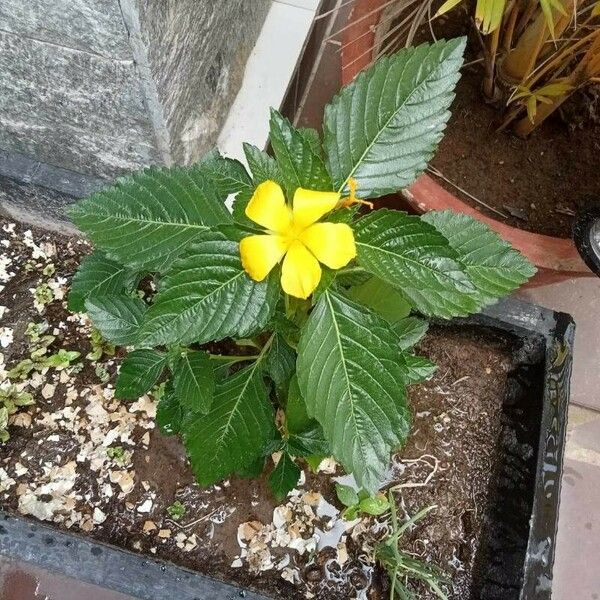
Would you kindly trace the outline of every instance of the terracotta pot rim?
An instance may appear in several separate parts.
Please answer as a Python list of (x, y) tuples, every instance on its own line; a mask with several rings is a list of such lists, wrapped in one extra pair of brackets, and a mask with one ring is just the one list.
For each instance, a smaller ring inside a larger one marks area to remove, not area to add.
[[(403, 197), (414, 210), (422, 213), (431, 210), (439, 210), (450, 209), (470, 215), (487, 224), (509, 242), (543, 271), (555, 271), (554, 275), (564, 274), (566, 277), (595, 276), (581, 258), (572, 240), (527, 231), (509, 225), (483, 214), (444, 188), (425, 173), (408, 189), (401, 192)], [(342, 50), (342, 84), (348, 84), (371, 60), (370, 50), (375, 38), (375, 29), (381, 14), (389, 0), (355, 0), (350, 18), (354, 18), (355, 22), (344, 31)]]

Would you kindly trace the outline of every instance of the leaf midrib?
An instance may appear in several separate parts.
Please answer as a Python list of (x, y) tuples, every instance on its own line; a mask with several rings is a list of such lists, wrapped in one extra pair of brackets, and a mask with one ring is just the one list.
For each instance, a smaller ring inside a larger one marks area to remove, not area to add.
[[(409, 264), (417, 266), (426, 270), (432, 274), (440, 275), (454, 284), (457, 280), (450, 277), (443, 271), (437, 271), (425, 264), (410, 258), (405, 255), (390, 251), (379, 246), (375, 246), (362, 242), (356, 241), (356, 246), (361, 246), (381, 252), (396, 258), (400, 257)], [(456, 260), (449, 257), (444, 257), (454, 261), (459, 264)], [(463, 270), (458, 272), (460, 272), (464, 274)]]
[[(333, 306), (331, 302), (330, 293), (326, 290), (324, 294), (327, 300), (336, 336), (336, 341), (340, 355), (344, 371), (344, 376), (346, 381), (347, 393), (351, 407), (352, 423), (356, 438), (361, 439), (360, 433), (356, 425), (355, 414), (355, 405), (351, 387), (349, 374), (346, 367), (346, 362), (344, 357), (344, 353), (341, 341), (341, 333), (339, 329)], [(359, 448), (364, 461), (366, 461), (365, 453), (362, 444), (359, 444)]]
[[(406, 104), (412, 97), (415, 92), (420, 89), (423, 84), (428, 81), (432, 74), (438, 70), (442, 63), (439, 63), (436, 67), (425, 79), (414, 88), (386, 121), (384, 125), (381, 127), (372, 141), (367, 147), (358, 160), (342, 184), (337, 191), (337, 192), (341, 194), (348, 181), (354, 174), (373, 147), (378, 141), (380, 136), (400, 111), (404, 108)], [(386, 81), (389, 74), (389, 67), (386, 76)]]

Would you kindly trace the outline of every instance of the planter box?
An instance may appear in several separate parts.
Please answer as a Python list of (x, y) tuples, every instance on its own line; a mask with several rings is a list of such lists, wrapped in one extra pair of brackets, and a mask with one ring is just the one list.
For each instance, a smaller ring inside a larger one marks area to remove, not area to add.
[[(457, 322), (493, 329), (517, 337), (522, 341), (516, 375), (512, 380), (515, 391), (505, 401), (505, 417), (511, 431), (529, 441), (532, 451), (524, 456), (509, 435), (503, 444), (504, 451), (494, 476), (482, 545), (478, 559), (480, 566), (475, 598), (490, 600), (550, 600), (567, 415), (574, 332), (574, 324), (570, 316), (512, 300), (507, 300), (488, 309), (484, 314)], [(0, 513), (0, 553), (10, 558), (23, 560), (53, 571), (110, 589), (148, 600), (162, 600), (170, 596), (183, 600), (201, 600), (245, 598), (249, 600), (265, 599), (262, 595), (220, 582), (180, 567), (89, 540), (78, 534), (65, 533), (30, 520)]]

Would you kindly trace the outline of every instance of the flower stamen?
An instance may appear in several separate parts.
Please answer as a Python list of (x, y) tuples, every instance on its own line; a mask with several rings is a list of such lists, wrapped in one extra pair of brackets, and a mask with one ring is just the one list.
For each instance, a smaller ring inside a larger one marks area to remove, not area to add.
[(356, 198), (357, 184), (356, 180), (354, 178), (350, 177), (348, 181), (348, 186), (350, 189), (350, 193), (349, 197), (342, 200), (340, 207), (347, 207), (351, 206), (355, 204), (361, 204), (367, 206), (372, 210), (374, 208), (374, 204), (372, 202), (363, 200)]

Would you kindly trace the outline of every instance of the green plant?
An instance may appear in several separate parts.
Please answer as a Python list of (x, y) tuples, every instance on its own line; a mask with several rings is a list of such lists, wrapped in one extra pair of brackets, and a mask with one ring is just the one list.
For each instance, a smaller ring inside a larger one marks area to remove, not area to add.
[(383, 493), (372, 496), (367, 492), (363, 490), (357, 492), (353, 487), (339, 484), (336, 484), (336, 493), (339, 501), (346, 507), (341, 515), (348, 520), (352, 520), (362, 513), (373, 516), (382, 515), (390, 509), (389, 501)]
[(9, 421), (9, 417), (17, 412), (20, 407), (26, 407), (34, 404), (35, 400), (31, 394), (23, 391), (19, 391), (15, 385), (8, 385), (0, 388), (0, 443), (6, 442), (10, 437), (8, 429)]
[(175, 521), (179, 521), (185, 516), (186, 510), (185, 506), (179, 501), (175, 501), (169, 506), (168, 506), (166, 510), (169, 517)]
[[(527, 136), (566, 101), (573, 92), (600, 80), (600, 3), (596, 0), (478, 0), (474, 3), (468, 3), (463, 0), (446, 0), (436, 12), (432, 11), (433, 0), (425, 0), (419, 9), (414, 8), (414, 0), (398, 0), (396, 14), (401, 25), (389, 27), (382, 37), (385, 41), (379, 51), (388, 52), (402, 43), (410, 44), (419, 26), (459, 6), (474, 7), (473, 20), (481, 42), (483, 69), (483, 90), (488, 99), (501, 100), (506, 109), (501, 127), (511, 126), (518, 135)], [(394, 22), (387, 18), (382, 24)]]
[(375, 547), (375, 558), (386, 570), (390, 579), (390, 600), (394, 600), (396, 593), (401, 600), (416, 600), (416, 596), (408, 589), (408, 582), (422, 582), (428, 586), (430, 591), (436, 595), (440, 600), (448, 600), (441, 587), (448, 580), (443, 573), (436, 567), (426, 563), (405, 552), (400, 550), (399, 545), (402, 536), (437, 506), (430, 506), (420, 511), (401, 525), (399, 524), (393, 495), (390, 490), (389, 495), (389, 505), (391, 509), (391, 523), (392, 533)]
[[(206, 486), (234, 474), (253, 477), (263, 470), (268, 455), (278, 452), (279, 459), (268, 480), (278, 499), (295, 486), (301, 473), (295, 459), (333, 455), (370, 495), (378, 490), (392, 451), (401, 446), (409, 433), (411, 417), (405, 388), (432, 375), (435, 365), (411, 352), (427, 325), (409, 311), (445, 318), (474, 313), (519, 286), (535, 272), (530, 264), (484, 225), (464, 215), (441, 212), (419, 217), (384, 208), (361, 214), (357, 209), (368, 201), (411, 184), (424, 169), (442, 135), (462, 59), (464, 39), (407, 49), (376, 63), (337, 95), (324, 114), (324, 144), (314, 129), (296, 129), (274, 109), (269, 123), (274, 157), (248, 144), (244, 148), (249, 168), (214, 151), (192, 167), (149, 169), (125, 178), (74, 206), (70, 216), (97, 246), (74, 279), (71, 294), (77, 308), (84, 306), (95, 327), (111, 343), (132, 348), (121, 365), (114, 394), (120, 399), (137, 398), (161, 382), (156, 421), (165, 435), (181, 435), (198, 481)], [(143, 300), (135, 291), (141, 277), (154, 279), (158, 292)], [(228, 195), (236, 195), (232, 214), (223, 204)]]

